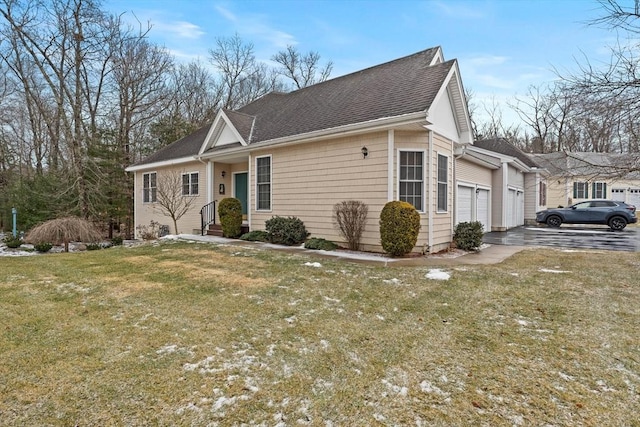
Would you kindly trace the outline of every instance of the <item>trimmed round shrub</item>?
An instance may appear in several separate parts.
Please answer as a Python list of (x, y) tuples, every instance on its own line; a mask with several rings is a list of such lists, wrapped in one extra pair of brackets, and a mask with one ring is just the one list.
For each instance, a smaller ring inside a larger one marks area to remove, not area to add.
[(384, 251), (394, 256), (402, 256), (412, 251), (416, 244), (419, 232), (421, 227), (420, 222), (420, 215), (410, 203), (399, 201), (391, 201), (385, 205), (380, 215), (380, 227), (381, 243)]
[(236, 238), (241, 235), (242, 219), (242, 206), (240, 200), (236, 198), (226, 198), (221, 200), (218, 208), (218, 212), (221, 226), (224, 237), (232, 238)]
[(241, 241), (242, 240), (249, 241), (268, 242), (269, 241), (268, 234), (266, 231), (257, 230), (253, 230), (240, 236)]
[(35, 250), (40, 253), (44, 253), (48, 252), (52, 249), (53, 245), (51, 243), (47, 242), (41, 242), (43, 243), (38, 243), (33, 245)]
[(477, 221), (472, 222), (461, 222), (455, 226), (453, 240), (457, 248), (468, 251), (476, 250), (482, 245), (483, 229), (483, 224)]
[(275, 216), (265, 222), (265, 228), (268, 234), (269, 240), (271, 243), (291, 246), (303, 243), (309, 235), (304, 225), (303, 221), (296, 217), (285, 217)]
[(338, 248), (338, 245), (331, 241), (321, 238), (312, 238), (306, 241), (304, 246), (306, 249), (319, 250), (332, 251)]

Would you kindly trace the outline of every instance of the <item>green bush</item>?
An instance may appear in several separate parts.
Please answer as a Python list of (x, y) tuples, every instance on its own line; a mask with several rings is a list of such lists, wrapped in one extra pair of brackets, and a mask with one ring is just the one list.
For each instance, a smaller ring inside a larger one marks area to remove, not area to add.
[(267, 242), (269, 241), (268, 234), (266, 231), (256, 230), (243, 234), (240, 237), (241, 240), (250, 241)]
[(100, 243), (87, 243), (86, 246), (86, 248), (88, 251), (97, 250), (103, 249), (105, 247)]
[(303, 222), (299, 218), (293, 217), (285, 217), (275, 216), (265, 222), (265, 227), (269, 237), (269, 241), (274, 244), (293, 245), (299, 245), (305, 241), (309, 234), (306, 229)]
[(421, 227), (420, 222), (420, 215), (412, 205), (406, 202), (398, 201), (391, 201), (385, 205), (380, 215), (380, 227), (381, 243), (384, 251), (394, 256), (401, 256), (410, 252), (416, 244), (419, 232)]
[(111, 240), (111, 244), (114, 246), (119, 246), (123, 245), (123, 242), (124, 240), (122, 236), (114, 236)]
[(319, 250), (332, 251), (338, 248), (338, 245), (331, 241), (321, 238), (312, 238), (305, 242), (304, 248), (308, 249)]
[(461, 222), (455, 226), (453, 240), (457, 248), (469, 251), (476, 250), (482, 245), (483, 227), (482, 223), (477, 221), (473, 222)]
[(13, 234), (8, 234), (4, 237), (3, 241), (8, 248), (18, 248), (24, 243), (22, 239), (18, 237), (14, 237)]
[(38, 252), (43, 253), (45, 253), (51, 250), (53, 246), (51, 243), (47, 242), (43, 242), (41, 243), (37, 243), (33, 245), (35, 250)]
[(236, 238), (241, 235), (242, 219), (242, 206), (240, 200), (236, 198), (226, 198), (221, 200), (218, 208), (218, 212), (224, 237), (232, 238)]

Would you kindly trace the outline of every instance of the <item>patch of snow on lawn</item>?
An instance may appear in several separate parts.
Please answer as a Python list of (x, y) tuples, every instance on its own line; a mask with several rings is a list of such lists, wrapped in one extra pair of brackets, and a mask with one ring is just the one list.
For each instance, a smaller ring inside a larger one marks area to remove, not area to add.
[(562, 270), (550, 269), (545, 269), (543, 268), (538, 270), (541, 272), (551, 273), (558, 274), (567, 273), (571, 273), (571, 271)]
[(448, 280), (450, 279), (450, 275), (449, 273), (439, 269), (430, 269), (426, 276), (427, 279), (436, 280)]
[(323, 266), (318, 262), (307, 262), (303, 265), (317, 268), (319, 268)]
[(394, 278), (387, 280), (383, 280), (384, 283), (397, 285), (401, 283), (399, 279), (395, 278)]

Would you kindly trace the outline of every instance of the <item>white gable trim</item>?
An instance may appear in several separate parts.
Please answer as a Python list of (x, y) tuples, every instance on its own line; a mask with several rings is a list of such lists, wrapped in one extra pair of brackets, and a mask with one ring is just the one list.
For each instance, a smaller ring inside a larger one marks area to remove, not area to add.
[(431, 66), (444, 62), (444, 56), (441, 48), (439, 47), (438, 46), (437, 51), (429, 65)]
[(209, 149), (218, 146), (233, 144), (239, 142), (243, 146), (247, 146), (247, 142), (244, 140), (223, 110), (220, 110), (211, 126), (207, 135), (198, 153), (199, 156)]
[(186, 157), (150, 163), (130, 166), (125, 169), (126, 172), (134, 172), (159, 168), (194, 162), (199, 160), (192, 156), (191, 156), (190, 157)]
[(457, 61), (455, 61), (443, 83), (430, 106), (427, 112), (427, 117), (431, 116), (431, 110), (440, 104), (439, 101), (445, 96), (449, 97), (450, 102), (453, 108), (453, 112), (458, 130), (459, 135), (455, 137), (456, 142), (465, 143), (473, 143), (472, 129), (468, 112), (463, 88), (459, 73)]

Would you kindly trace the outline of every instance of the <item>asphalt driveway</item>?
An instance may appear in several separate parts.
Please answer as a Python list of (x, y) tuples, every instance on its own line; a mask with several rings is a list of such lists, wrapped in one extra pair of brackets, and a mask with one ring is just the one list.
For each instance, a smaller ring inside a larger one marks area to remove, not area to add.
[(634, 252), (640, 252), (640, 227), (630, 226), (621, 231), (614, 232), (605, 226), (597, 227), (585, 226), (581, 227), (575, 226), (564, 226), (557, 228), (527, 226), (515, 228), (505, 232), (491, 232), (484, 234), (483, 243), (505, 245), (546, 246), (571, 248), (592, 249), (599, 249)]

